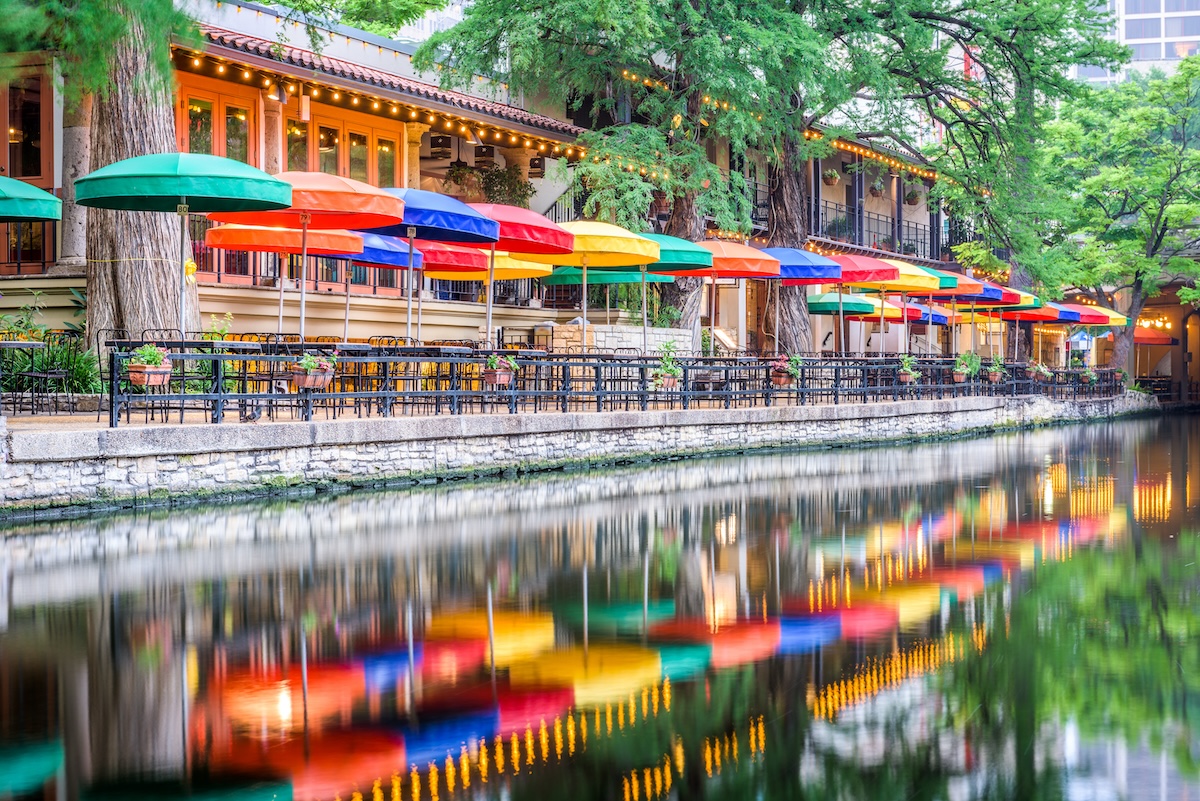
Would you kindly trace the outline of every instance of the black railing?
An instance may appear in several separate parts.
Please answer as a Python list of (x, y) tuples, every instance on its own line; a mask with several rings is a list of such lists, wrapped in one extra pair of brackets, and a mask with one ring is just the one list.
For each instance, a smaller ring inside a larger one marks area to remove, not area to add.
[(941, 255), (931, 253), (931, 239), (929, 226), (903, 220), (899, 221), (900, 239), (896, 239), (896, 219), (864, 210), (860, 220), (859, 208), (822, 200), (812, 230), (812, 235), (839, 242), (926, 259), (936, 259)]
[(52, 221), (43, 222), (14, 222), (0, 225), (0, 237), (3, 237), (3, 249), (0, 253), (0, 276), (9, 275), (42, 275), (57, 262), (57, 234), (56, 223)]
[(110, 351), (108, 392), (111, 427), (135, 413), (184, 421), (188, 414), (218, 424), (235, 412), (240, 420), (288, 417), (310, 421), (319, 412), (329, 417), (461, 414), (474, 412), (535, 413), (669, 409), (719, 409), (795, 405), (868, 403), (912, 399), (934, 399), (981, 395), (1003, 397), (1045, 392), (1061, 398), (1109, 397), (1124, 390), (1111, 371), (1102, 371), (1096, 383), (1056, 379), (1051, 385), (1033, 379), (1021, 366), (993, 381), (981, 377), (956, 383), (951, 359), (920, 359), (920, 378), (907, 382), (896, 358), (814, 358), (802, 360), (797, 377), (773, 372), (769, 360), (756, 357), (679, 358), (680, 376), (662, 375), (658, 359), (608, 354), (529, 354), (513, 350), (518, 367), (506, 384), (486, 369), (486, 354), (463, 348), (372, 348), (341, 355), (326, 387), (297, 390), (292, 368), (300, 352), (336, 348), (335, 344), (264, 346), (261, 353), (222, 353), (218, 341), (209, 350), (171, 354), (172, 371), (164, 386), (152, 388), (131, 385), (128, 375), (129, 352)]

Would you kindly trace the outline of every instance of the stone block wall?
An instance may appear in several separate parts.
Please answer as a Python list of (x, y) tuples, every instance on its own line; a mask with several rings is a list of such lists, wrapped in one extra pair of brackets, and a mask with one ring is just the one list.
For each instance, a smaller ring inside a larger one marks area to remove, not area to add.
[[(641, 326), (627, 325), (598, 325), (589, 321), (587, 331), (589, 347), (598, 352), (612, 352), (619, 348), (633, 348), (641, 351), (643, 342)], [(647, 342), (650, 354), (656, 354), (662, 344), (673, 340), (678, 350), (690, 350), (692, 334), (689, 330), (672, 328), (652, 328), (647, 329)], [(555, 351), (560, 352), (580, 351), (582, 338), (580, 325), (559, 325), (554, 328), (552, 341)]]

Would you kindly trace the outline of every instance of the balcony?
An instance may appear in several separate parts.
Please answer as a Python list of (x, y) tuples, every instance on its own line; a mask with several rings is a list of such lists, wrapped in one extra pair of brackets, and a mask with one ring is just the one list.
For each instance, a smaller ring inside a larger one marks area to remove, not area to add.
[(809, 238), (820, 244), (834, 248), (847, 246), (903, 256), (907, 258), (928, 261), (938, 261), (942, 255), (937, 252), (937, 243), (930, 226), (902, 220), (838, 203), (822, 200), (816, 208)]

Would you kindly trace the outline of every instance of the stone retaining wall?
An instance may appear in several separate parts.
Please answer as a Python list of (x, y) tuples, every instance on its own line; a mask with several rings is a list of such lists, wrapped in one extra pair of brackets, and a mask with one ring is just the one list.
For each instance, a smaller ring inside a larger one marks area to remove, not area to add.
[(1129, 392), (1119, 398), (1072, 403), (1033, 396), (1018, 398), (966, 398), (857, 405), (753, 408), (748, 409), (509, 415), (478, 415), (254, 424), (141, 427), (63, 431), (7, 431), (0, 417), (0, 511), (79, 504), (131, 505), (247, 493), (276, 493), (291, 487), (327, 484), (366, 486), (511, 471), (528, 472), (559, 467), (761, 449), (831, 446), (938, 437), (1062, 422), (1101, 419), (1158, 409), (1156, 400)]

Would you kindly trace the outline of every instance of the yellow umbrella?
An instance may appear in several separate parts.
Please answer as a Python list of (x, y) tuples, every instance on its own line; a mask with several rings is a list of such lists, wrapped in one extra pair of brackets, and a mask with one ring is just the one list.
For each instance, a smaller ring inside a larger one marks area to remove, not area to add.
[(1087, 310), (1102, 314), (1108, 317), (1112, 326), (1126, 326), (1130, 323), (1128, 317), (1113, 310), (1100, 306), (1095, 306), (1089, 305)]
[(630, 645), (598, 645), (587, 649), (575, 648), (544, 654), (535, 659), (522, 660), (509, 666), (510, 683), (514, 686), (568, 686), (573, 688), (576, 706), (583, 706), (628, 698), (631, 693), (640, 692), (641, 688), (658, 683), (661, 673), (661, 659), (658, 651)]
[[(519, 259), (508, 253), (497, 251), (495, 255), (494, 280), (510, 280), (547, 277), (553, 273), (553, 266)], [(481, 281), (488, 283), (488, 271), (474, 272), (427, 270), (423, 274), (427, 277), (436, 279)]]
[[(941, 286), (939, 276), (903, 261), (889, 259), (885, 262), (898, 269), (898, 276), (894, 279), (860, 282), (847, 282), (847, 285), (860, 288), (876, 290), (882, 293), (900, 293), (902, 297), (902, 306), (907, 306), (907, 293), (935, 294)], [(905, 351), (907, 351), (908, 333), (907, 316), (906, 312), (901, 315), (902, 331), (902, 339)], [(882, 323), (886, 316), (880, 320), (880, 354), (883, 354), (883, 340)]]
[(615, 225), (596, 221), (578, 220), (565, 223), (560, 226), (574, 235), (574, 249), (571, 254), (559, 255), (529, 254), (515, 254), (518, 258), (545, 264), (580, 267), (582, 278), (582, 341), (585, 351), (587, 347), (586, 331), (587, 321), (587, 268), (621, 268), (657, 263), (660, 259), (660, 247), (658, 243)]
[[(495, 654), (495, 661), (498, 666), (504, 666), (517, 660), (537, 655), (554, 647), (554, 617), (549, 614), (527, 614), (515, 612), (496, 611), (493, 615)], [(482, 611), (463, 611), (440, 614), (433, 618), (426, 632), (426, 638), (430, 640), (449, 640), (453, 639), (476, 640), (488, 638), (487, 614)]]

